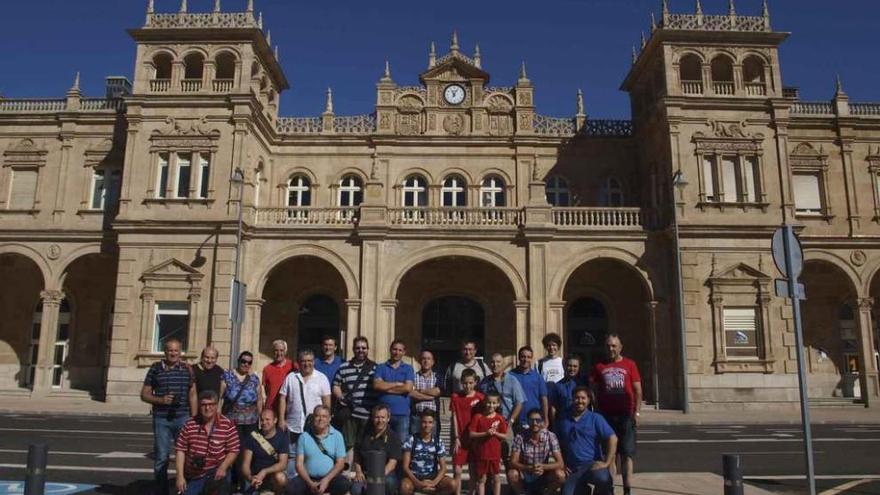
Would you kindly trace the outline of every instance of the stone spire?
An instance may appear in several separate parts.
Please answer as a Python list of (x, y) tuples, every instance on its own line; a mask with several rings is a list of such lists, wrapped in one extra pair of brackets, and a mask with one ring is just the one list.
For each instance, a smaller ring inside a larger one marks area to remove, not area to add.
[(385, 66), (383, 75), (380, 80), (380, 81), (385, 82), (392, 82), (392, 80), (390, 68), (390, 64), (388, 60), (385, 61)]
[(267, 32), (266, 37), (266, 41), (269, 46), (273, 45), (272, 44), (271, 39), (271, 30), (270, 28)]
[(637, 51), (635, 45), (632, 45), (632, 54), (631, 56), (633, 66), (637, 61), (638, 57)]
[(641, 37), (640, 41), (641, 45), (641, 49), (644, 50), (647, 44), (647, 40), (644, 31), (641, 32)]
[(181, 2), (179, 12), (182, 13), (186, 13), (188, 10), (187, 0), (181, 0)]
[(475, 67), (480, 68), (481, 68), (481, 54), (479, 44), (476, 44), (473, 58)]
[(526, 69), (526, 65), (524, 61), (523, 61), (520, 68), (518, 82), (528, 82), (529, 80), (527, 76)]
[(218, 12), (217, 13), (221, 12), (221, 0), (215, 0), (214, 5), (214, 12)]
[(458, 35), (456, 30), (454, 30), (452, 34), (451, 44), (450, 47), (450, 51), (455, 52), (459, 51), (460, 48), (458, 39)]
[(263, 14), (261, 11), (258, 16), (258, 19), (257, 24), (259, 29), (262, 30), (263, 28)]
[(836, 75), (835, 88), (835, 93), (834, 98), (836, 99), (840, 97), (841, 96), (847, 96), (844, 90), (843, 91), (842, 81), (840, 76), (839, 73)]
[(579, 88), (576, 95), (576, 115), (581, 116), (585, 114), (585, 110), (583, 93), (581, 89)]
[(146, 14), (153, 14), (155, 11), (155, 0), (148, 0), (147, 8), (146, 12), (148, 13)]
[(656, 31), (657, 27), (657, 25), (655, 15), (653, 11), (652, 11), (650, 15), (651, 21), (651, 31), (652, 33)]
[(735, 0), (728, 0), (728, 15), (731, 16), (736, 16), (736, 13)]
[(252, 0), (248, 0), (246, 11), (247, 13), (251, 13), (252, 14), (254, 10), (254, 1)]
[(332, 114), (334, 111), (333, 106), (332, 93), (332, 89), (328, 86), (326, 93), (326, 100), (324, 113), (328, 114)]
[(700, 0), (696, 0), (696, 4), (695, 13), (698, 17), (703, 15), (703, 10), (702, 1)]
[(280, 60), (279, 53), (279, 47), (277, 44), (274, 48), (274, 56), (277, 62), (278, 61)]
[(839, 74), (837, 74), (835, 84), (835, 93), (832, 102), (835, 113), (838, 117), (843, 117), (851, 115), (850, 114), (849, 96), (844, 92), (842, 82)]
[(70, 89), (71, 92), (79, 92), (80, 90), (80, 73), (78, 70), (75, 75), (75, 78), (72, 86)]
[(428, 68), (433, 68), (436, 64), (436, 50), (435, 43), (432, 41), (430, 45), (429, 55)]
[(584, 107), (583, 92), (579, 87), (576, 96), (576, 113), (575, 117), (576, 131), (579, 132), (583, 129), (586, 121), (586, 117)]
[(770, 31), (770, 16), (768, 4), (768, 0), (763, 0), (762, 7), (762, 16), (764, 20), (764, 26), (766, 30)]

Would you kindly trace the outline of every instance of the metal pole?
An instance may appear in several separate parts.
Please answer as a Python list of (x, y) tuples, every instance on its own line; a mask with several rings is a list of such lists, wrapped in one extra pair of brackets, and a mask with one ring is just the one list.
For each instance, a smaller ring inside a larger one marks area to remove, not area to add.
[[(243, 198), (244, 176), (243, 171), (238, 167), (232, 176), (238, 178), (238, 214), (234, 272), (234, 286), (236, 291), (241, 291), (241, 284), (239, 279), (243, 222)], [(232, 325), (230, 355), (230, 368), (234, 368), (239, 353), (242, 315), (240, 315), (236, 318), (232, 320)], [(238, 301), (232, 301), (236, 305)], [(234, 297), (235, 293), (230, 296)]]
[(791, 224), (785, 224), (783, 239), (789, 296), (792, 302), (795, 330), (796, 350), (802, 424), (804, 439), (805, 457), (810, 495), (816, 495), (811, 432), (810, 414), (807, 402), (808, 398), (804, 362), (802, 323), (797, 282), (794, 272), (791, 251), (792, 247), (790, 241), (794, 236)]
[(26, 473), (24, 495), (43, 495), (46, 481), (46, 471), (48, 452), (48, 445), (45, 443), (30, 444), (28, 449)]
[(743, 480), (743, 473), (740, 455), (728, 454), (722, 454), (723, 466), (724, 495), (743, 495), (744, 491)]
[(689, 386), (687, 360), (684, 294), (681, 258), (681, 249), (679, 233), (679, 227), (676, 208), (673, 193), (673, 220), (675, 243), (675, 251), (676, 257), (675, 262), (677, 274), (678, 307), (680, 338), (680, 351), (682, 374), (682, 410), (684, 414), (688, 414), (690, 409), (689, 404), (689, 396), (688, 392)]

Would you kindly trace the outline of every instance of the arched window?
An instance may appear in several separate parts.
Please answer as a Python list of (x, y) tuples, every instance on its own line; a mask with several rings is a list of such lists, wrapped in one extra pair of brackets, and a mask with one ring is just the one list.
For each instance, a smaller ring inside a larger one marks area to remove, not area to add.
[(444, 369), (455, 360), (462, 341), (466, 339), (476, 341), (478, 355), (482, 355), (486, 350), (484, 345), (485, 335), (485, 314), (482, 305), (470, 298), (461, 296), (444, 296), (429, 301), (424, 307), (422, 313), (422, 347), (434, 351), (436, 362), (436, 369)]
[(351, 174), (345, 176), (339, 181), (338, 196), (338, 205), (341, 207), (352, 207), (359, 206), (363, 199), (362, 181), (358, 176)]
[(500, 177), (493, 175), (485, 177), (481, 184), (480, 195), (481, 207), (487, 208), (496, 207), (502, 207), (506, 206), (505, 182)]
[(202, 86), (202, 81), (204, 70), (204, 57), (199, 53), (191, 53), (184, 58), (184, 78), (181, 82), (181, 89), (185, 92), (190, 92), (199, 91)]
[(216, 58), (216, 79), (235, 79), (236, 59), (235, 55), (229, 52), (221, 52)]
[(748, 96), (761, 96), (766, 95), (766, 85), (765, 66), (763, 60), (759, 57), (753, 55), (746, 57), (743, 63), (743, 79)]
[(421, 175), (411, 175), (404, 180), (402, 188), (402, 206), (407, 207), (423, 207), (427, 206), (427, 196), (426, 181)]
[(566, 338), (569, 351), (581, 356), (584, 369), (591, 369), (593, 364), (597, 362), (604, 355), (604, 341), (609, 329), (609, 321), (606, 307), (598, 300), (592, 297), (578, 298), (569, 307), (567, 313), (567, 327)]
[(172, 69), (172, 56), (167, 53), (158, 53), (153, 59), (154, 79), (169, 80), (171, 79)]
[(466, 182), (461, 176), (455, 175), (450, 175), (444, 179), (441, 189), (441, 206), (446, 207), (463, 207), (467, 205), (466, 196)]
[(693, 54), (688, 54), (681, 58), (679, 65), (679, 73), (683, 94), (703, 94), (702, 67), (702, 63), (699, 57)]
[(311, 206), (311, 185), (309, 179), (303, 175), (297, 175), (288, 180), (287, 195), (287, 207), (296, 207)]
[(326, 295), (318, 294), (308, 298), (298, 310), (298, 344), (297, 349), (310, 349), (318, 353), (322, 336), (327, 335), (334, 337), (338, 343), (340, 332), (340, 317), (339, 306), (333, 298)]
[(608, 177), (600, 195), (600, 205), (608, 207), (623, 207), (624, 199), (623, 189), (619, 180), (614, 177)]
[(711, 63), (711, 71), (713, 90), (716, 95), (733, 95), (735, 91), (733, 72), (733, 62), (728, 56), (720, 55), (714, 58)]
[(562, 207), (570, 206), (570, 192), (567, 180), (559, 176), (552, 176), (546, 179), (546, 196), (547, 202), (553, 206)]

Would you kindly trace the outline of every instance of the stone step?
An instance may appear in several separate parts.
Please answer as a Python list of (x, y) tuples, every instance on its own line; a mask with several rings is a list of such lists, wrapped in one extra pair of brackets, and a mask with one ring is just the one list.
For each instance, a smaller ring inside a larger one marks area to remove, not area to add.
[(864, 408), (865, 405), (863, 400), (859, 398), (847, 398), (833, 397), (829, 398), (808, 398), (808, 405), (812, 408)]

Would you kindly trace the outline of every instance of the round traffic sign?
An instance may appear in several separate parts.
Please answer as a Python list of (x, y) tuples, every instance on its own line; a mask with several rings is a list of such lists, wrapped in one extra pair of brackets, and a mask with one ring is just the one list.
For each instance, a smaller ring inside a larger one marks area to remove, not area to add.
[[(790, 225), (786, 225), (777, 229), (773, 234), (771, 247), (774, 262), (784, 277), (790, 277), (797, 278), (801, 273), (803, 266), (803, 250), (799, 241)], [(786, 265), (786, 255), (785, 250), (786, 239), (788, 242), (788, 247), (793, 274), (789, 274)]]

